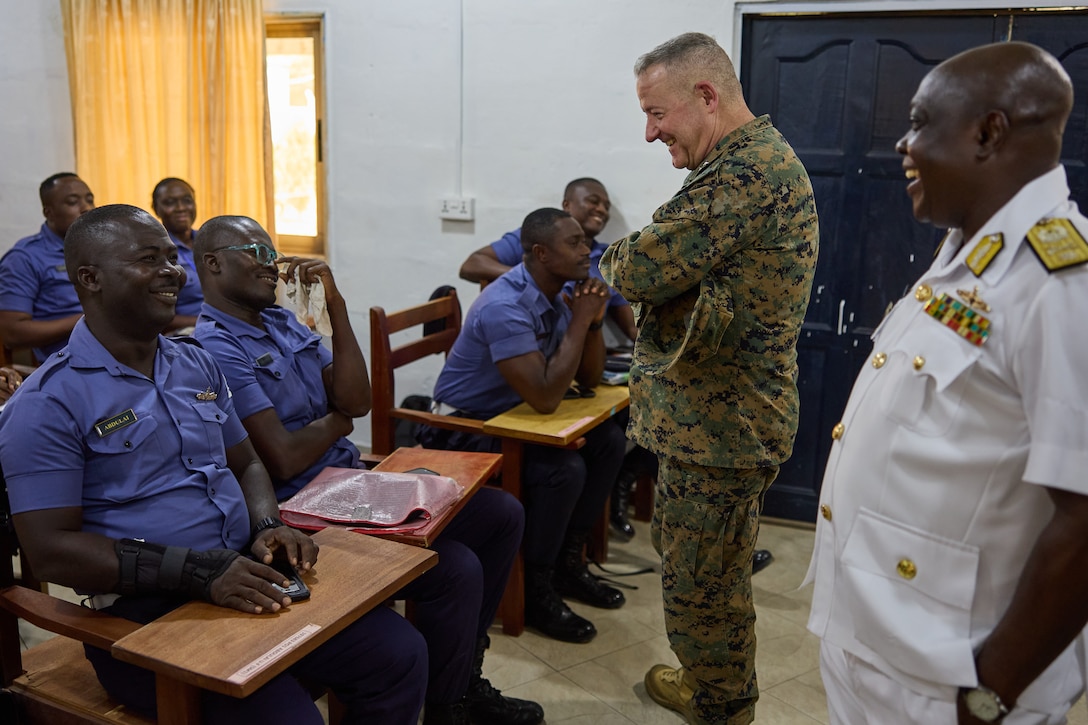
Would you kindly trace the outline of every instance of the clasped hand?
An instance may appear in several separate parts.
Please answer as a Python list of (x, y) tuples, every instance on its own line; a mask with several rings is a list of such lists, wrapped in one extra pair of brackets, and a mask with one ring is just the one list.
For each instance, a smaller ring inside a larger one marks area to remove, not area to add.
[(564, 300), (576, 318), (580, 316), (588, 317), (592, 323), (599, 323), (603, 317), (611, 291), (608, 285), (602, 281), (593, 277), (590, 277), (577, 283), (573, 290), (573, 297), (564, 293)]

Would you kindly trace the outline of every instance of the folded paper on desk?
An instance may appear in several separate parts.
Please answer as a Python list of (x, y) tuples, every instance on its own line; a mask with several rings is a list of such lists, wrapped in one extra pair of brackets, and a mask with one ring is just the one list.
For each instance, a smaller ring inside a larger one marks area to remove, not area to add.
[(408, 532), (420, 527), (457, 501), (463, 493), (463, 488), (452, 478), (423, 474), (387, 472), (327, 467), (294, 496), (281, 504), (280, 513), (285, 523), (301, 528), (319, 529), (331, 525), (393, 533)]

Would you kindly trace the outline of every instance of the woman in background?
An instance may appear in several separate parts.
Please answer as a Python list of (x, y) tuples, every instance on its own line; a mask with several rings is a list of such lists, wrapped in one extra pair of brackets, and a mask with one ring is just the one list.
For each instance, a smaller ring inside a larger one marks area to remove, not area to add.
[(194, 325), (203, 301), (203, 297), (193, 258), (192, 247), (197, 231), (193, 226), (196, 218), (196, 208), (194, 190), (185, 180), (169, 177), (158, 182), (153, 191), (152, 202), (153, 211), (163, 224), (178, 249), (178, 262), (185, 270), (187, 279), (179, 294), (174, 318), (167, 330), (188, 333)]

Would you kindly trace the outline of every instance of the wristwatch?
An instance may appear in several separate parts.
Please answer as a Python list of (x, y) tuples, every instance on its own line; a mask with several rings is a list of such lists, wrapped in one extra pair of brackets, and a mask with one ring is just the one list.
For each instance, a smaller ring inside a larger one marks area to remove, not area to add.
[(284, 526), (284, 523), (278, 519), (273, 517), (264, 517), (253, 527), (252, 536), (254, 538), (261, 532), (266, 529), (280, 527)]
[(1010, 712), (996, 692), (987, 687), (981, 685), (972, 689), (965, 688), (961, 689), (966, 707), (972, 716), (986, 723), (996, 723)]

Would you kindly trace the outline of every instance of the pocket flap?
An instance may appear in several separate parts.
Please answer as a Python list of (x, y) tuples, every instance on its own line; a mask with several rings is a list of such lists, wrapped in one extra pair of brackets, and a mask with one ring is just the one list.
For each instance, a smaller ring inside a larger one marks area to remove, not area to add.
[(93, 432), (86, 438), (88, 447), (97, 453), (104, 454), (122, 454), (129, 453), (137, 449), (157, 429), (157, 422), (151, 415), (146, 414), (137, 414), (137, 419), (132, 423), (101, 436)]
[(923, 681), (961, 686), (974, 686), (976, 678), (971, 640), (971, 611), (976, 583), (979, 553), (977, 548), (941, 538), (865, 509), (860, 509), (844, 548), (837, 597), (850, 611), (855, 639), (899, 670)]
[(228, 416), (212, 401), (198, 401), (190, 403), (194, 409), (202, 420), (208, 423), (216, 423), (222, 425)]
[(660, 375), (671, 369), (681, 358), (688, 364), (699, 365), (717, 352), (724, 334), (734, 317), (731, 292), (727, 284), (708, 277), (702, 281), (689, 313), (681, 308), (685, 304), (683, 296), (668, 305), (650, 309), (645, 322), (640, 328), (640, 345), (636, 345), (634, 363), (648, 375)]
[(973, 602), (979, 553), (977, 548), (918, 530), (869, 510), (861, 508), (843, 552), (843, 563), (898, 582), (905, 586), (915, 589), (939, 601), (969, 611)]
[(934, 320), (932, 325), (914, 325), (892, 349), (901, 351), (908, 356), (908, 360), (915, 361), (920, 358), (924, 363), (921, 367), (915, 366), (914, 377), (931, 377), (936, 392), (942, 392), (966, 370), (974, 364), (981, 355), (981, 348), (971, 343), (943, 328)]

